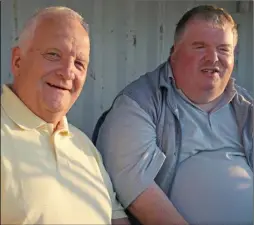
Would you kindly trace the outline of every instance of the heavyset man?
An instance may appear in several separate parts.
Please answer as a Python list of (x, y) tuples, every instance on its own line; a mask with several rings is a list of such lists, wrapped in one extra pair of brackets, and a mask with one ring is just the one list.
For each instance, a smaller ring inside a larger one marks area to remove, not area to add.
[(173, 48), (169, 60), (162, 64), (152, 72), (147, 73), (129, 85), (116, 97), (110, 110), (101, 117), (94, 132), (94, 139), (95, 143), (98, 134), (97, 145), (103, 156), (106, 168), (110, 175), (119, 199), (125, 208), (143, 225), (169, 224), (253, 224), (253, 143), (254, 129), (253, 100), (244, 89), (236, 85), (231, 77), (234, 65), (234, 52), (237, 41), (237, 28), (233, 19), (224, 9), (205, 5), (193, 8), (184, 14), (177, 25), (175, 32)]

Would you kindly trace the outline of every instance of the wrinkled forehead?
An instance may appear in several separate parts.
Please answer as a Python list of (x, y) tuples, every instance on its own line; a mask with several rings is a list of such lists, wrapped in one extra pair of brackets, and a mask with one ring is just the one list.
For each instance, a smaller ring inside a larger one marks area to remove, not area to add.
[(88, 34), (81, 23), (76, 19), (64, 17), (47, 17), (42, 20), (37, 24), (34, 35), (33, 43), (34, 47), (51, 47), (56, 46), (60, 47), (67, 44), (77, 48), (80, 51), (87, 51), (90, 47), (90, 43)]
[(233, 25), (228, 22), (225, 21), (223, 22), (220, 21), (215, 19), (213, 20), (209, 20), (201, 19), (195, 18), (197, 19), (192, 19), (186, 23), (185, 30), (196, 29), (202, 29), (206, 28), (210, 29), (214, 28), (215, 29), (220, 29), (228, 32), (229, 31), (233, 32)]
[(230, 44), (234, 45), (235, 41), (234, 33), (233, 31), (233, 27), (230, 23), (220, 24), (217, 23), (213, 21), (197, 20), (190, 20), (186, 25), (185, 29), (183, 30), (182, 37), (182, 41), (184, 40), (191, 39), (208, 40), (206, 41), (212, 40), (210, 41), (215, 40), (223, 42), (229, 42), (225, 44)]
[(36, 26), (35, 33), (38, 33), (47, 35), (47, 33), (55, 35), (58, 34), (63, 34), (69, 32), (76, 32), (72, 34), (74, 35), (77, 33), (83, 37), (84, 37), (88, 38), (88, 34), (87, 32), (81, 23), (82, 22), (77, 19), (72, 17), (68, 17), (65, 15), (61, 15), (55, 16), (49, 15), (43, 17), (39, 19)]

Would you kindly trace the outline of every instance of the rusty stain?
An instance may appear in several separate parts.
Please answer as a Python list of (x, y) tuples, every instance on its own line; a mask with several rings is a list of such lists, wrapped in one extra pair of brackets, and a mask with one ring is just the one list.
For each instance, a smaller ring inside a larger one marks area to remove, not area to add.
[(137, 41), (136, 35), (134, 33), (133, 38), (133, 46), (136, 47)]
[(164, 30), (163, 25), (160, 25), (160, 33), (163, 34)]
[(93, 80), (96, 80), (96, 76), (94, 71), (92, 69), (91, 72), (90, 71), (89, 75)]
[(160, 26), (160, 37), (159, 38), (161, 42), (163, 39), (164, 28), (162, 24)]

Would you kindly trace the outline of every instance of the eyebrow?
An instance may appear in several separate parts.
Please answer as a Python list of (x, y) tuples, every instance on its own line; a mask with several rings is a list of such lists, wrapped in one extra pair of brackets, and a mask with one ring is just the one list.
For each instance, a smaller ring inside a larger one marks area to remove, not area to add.
[[(196, 41), (192, 43), (192, 46), (203, 45), (205, 46), (207, 44), (205, 42), (197, 41)], [(232, 45), (228, 44), (221, 44), (217, 46), (220, 47), (225, 47), (232, 48)]]
[(221, 47), (225, 47), (232, 48), (232, 45), (228, 44), (222, 44), (218, 46)]
[(87, 61), (87, 57), (84, 53), (80, 52), (76, 54), (76, 58), (82, 61)]
[(84, 63), (88, 63), (88, 61), (85, 57), (81, 57), (77, 55), (76, 60), (78, 60), (84, 62)]
[(192, 43), (193, 46), (200, 45), (207, 45), (203, 42), (199, 41), (196, 41)]
[(52, 47), (48, 48), (44, 51), (55, 51), (60, 52), (62, 51), (57, 48), (53, 47), (51, 48)]

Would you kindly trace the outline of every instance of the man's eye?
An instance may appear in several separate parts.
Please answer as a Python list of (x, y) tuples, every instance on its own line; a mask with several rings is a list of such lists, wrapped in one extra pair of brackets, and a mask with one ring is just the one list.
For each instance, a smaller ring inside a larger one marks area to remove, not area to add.
[(83, 69), (84, 68), (85, 68), (84, 64), (83, 63), (79, 61), (75, 61), (75, 64), (79, 67)]
[(230, 50), (226, 48), (221, 48), (220, 50), (224, 52), (229, 52)]
[(220, 50), (221, 54), (229, 55), (233, 55), (233, 53), (232, 49), (225, 48), (221, 48)]
[(205, 47), (202, 45), (197, 46), (195, 48), (197, 49), (201, 49)]
[(52, 56), (59, 56), (59, 54), (54, 52), (49, 52), (48, 54)]
[(55, 52), (48, 52), (44, 54), (43, 53), (44, 58), (45, 58), (51, 61), (58, 60), (60, 58), (60, 54)]

